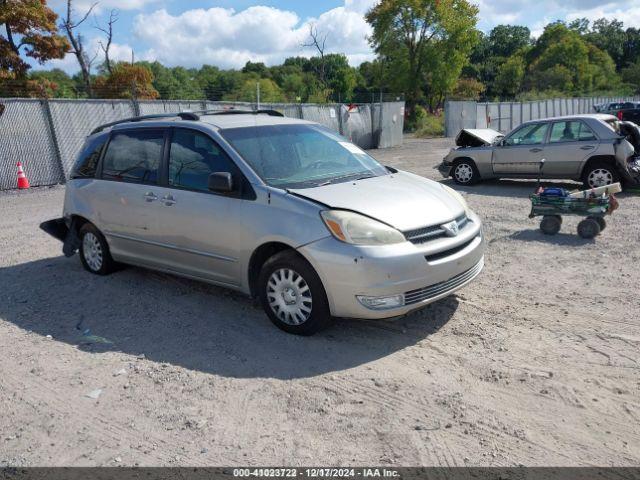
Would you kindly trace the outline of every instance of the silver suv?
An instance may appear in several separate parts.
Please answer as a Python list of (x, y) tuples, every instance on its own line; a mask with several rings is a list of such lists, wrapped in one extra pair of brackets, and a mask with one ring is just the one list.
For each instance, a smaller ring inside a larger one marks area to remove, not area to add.
[(540, 173), (541, 160), (545, 159), (542, 178), (582, 180), (586, 188), (598, 187), (621, 181), (636, 185), (640, 180), (637, 157), (640, 153), (640, 143), (633, 139), (629, 127), (612, 115), (600, 114), (586, 114), (535, 120), (524, 123), (506, 135), (491, 129), (464, 129), (456, 137), (457, 148), (453, 148), (438, 167), (443, 176), (453, 178), (457, 184), (470, 185), (486, 179), (501, 178), (536, 178)]
[(275, 112), (229, 112), (223, 113), (202, 112), (135, 118), (100, 127), (87, 138), (66, 187), (63, 218), (43, 223), (42, 228), (65, 242), (63, 250), (68, 257), (79, 249), (83, 266), (90, 272), (103, 275), (112, 272), (118, 263), (137, 265), (221, 285), (258, 297), (269, 318), (284, 331), (309, 335), (325, 327), (334, 316), (373, 319), (400, 316), (452, 293), (475, 278), (483, 267), (484, 246), (480, 219), (470, 210), (462, 197), (448, 186), (381, 165), (361, 149), (319, 124), (283, 117)]

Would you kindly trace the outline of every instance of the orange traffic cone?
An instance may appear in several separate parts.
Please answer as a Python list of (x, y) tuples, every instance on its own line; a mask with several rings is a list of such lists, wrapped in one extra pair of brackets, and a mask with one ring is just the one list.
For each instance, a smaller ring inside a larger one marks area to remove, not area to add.
[(23, 170), (21, 162), (17, 162), (18, 172), (18, 189), (28, 189), (30, 186), (29, 182)]

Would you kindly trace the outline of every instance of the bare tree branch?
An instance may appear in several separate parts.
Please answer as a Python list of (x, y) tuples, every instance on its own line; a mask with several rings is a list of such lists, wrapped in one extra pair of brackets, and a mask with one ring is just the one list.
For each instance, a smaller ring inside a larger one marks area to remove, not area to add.
[(67, 5), (66, 18), (63, 19), (62, 27), (65, 31), (72, 47), (72, 52), (76, 57), (80, 67), (87, 95), (91, 97), (92, 95), (90, 71), (91, 65), (95, 59), (95, 56), (90, 59), (85, 52), (82, 36), (75, 31), (77, 27), (83, 23), (88, 17), (98, 3), (97, 2), (92, 5), (79, 22), (73, 22), (73, 4), (72, 0), (67, 0)]
[(113, 38), (113, 25), (118, 21), (119, 17), (119, 12), (113, 8), (110, 13), (109, 19), (106, 27), (101, 27), (96, 21), (96, 28), (106, 34), (106, 45), (101, 41), (99, 42), (100, 46), (104, 53), (105, 57), (105, 65), (107, 70), (111, 75), (112, 69), (111, 61), (109, 53)]
[(329, 34), (318, 32), (317, 28), (313, 23), (309, 27), (309, 38), (308, 42), (302, 44), (302, 47), (313, 47), (318, 51), (320, 58), (320, 68), (317, 73), (322, 84), (326, 86), (325, 75), (325, 61), (326, 41)]

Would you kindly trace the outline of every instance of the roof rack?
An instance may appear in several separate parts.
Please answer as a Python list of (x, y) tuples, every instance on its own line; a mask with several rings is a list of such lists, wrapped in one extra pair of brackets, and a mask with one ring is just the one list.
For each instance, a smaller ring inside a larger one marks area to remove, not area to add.
[(90, 135), (97, 133), (105, 129), (122, 123), (137, 122), (156, 119), (178, 117), (184, 120), (196, 121), (200, 119), (200, 115), (227, 115), (250, 114), (256, 115), (259, 114), (265, 114), (270, 116), (285, 117), (282, 113), (278, 111), (270, 109), (246, 110), (237, 110), (232, 108), (227, 110), (206, 110), (191, 112), (183, 112), (160, 114), (155, 114), (132, 117), (119, 120), (101, 125), (95, 128)]
[(101, 125), (95, 128), (90, 135), (97, 133), (105, 129), (119, 124), (131, 122), (137, 122), (155, 119), (179, 117), (183, 120), (190, 120), (195, 121), (199, 120), (199, 116), (194, 112), (180, 112), (176, 113), (156, 114), (137, 116), (123, 119)]
[(265, 114), (270, 116), (283, 117), (285, 115), (276, 110), (270, 109), (244, 110), (237, 110), (232, 108), (227, 110), (210, 110), (195, 112), (200, 114), (215, 115), (223, 115), (246, 114), (251, 114), (255, 115), (260, 114)]

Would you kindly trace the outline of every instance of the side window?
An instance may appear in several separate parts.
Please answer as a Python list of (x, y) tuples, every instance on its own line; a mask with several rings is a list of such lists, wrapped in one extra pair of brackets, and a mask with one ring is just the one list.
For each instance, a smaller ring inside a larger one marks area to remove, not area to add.
[(579, 141), (586, 141), (597, 140), (593, 132), (587, 125), (580, 121), (562, 121), (560, 122), (555, 122), (552, 127), (550, 138), (550, 143), (557, 143)]
[(100, 155), (108, 137), (107, 135), (101, 135), (88, 142), (80, 153), (70, 173), (70, 178), (91, 178), (95, 177), (98, 162)]
[(233, 162), (219, 146), (209, 137), (205, 134), (194, 130), (184, 129), (175, 129), (172, 138), (169, 157), (169, 176), (168, 181), (169, 185), (199, 191), (208, 191), (208, 176), (214, 172), (229, 172), (237, 181), (239, 171)]
[(597, 140), (597, 138), (592, 130), (585, 123), (581, 122), (579, 122), (580, 124), (578, 136), (579, 141), (593, 141)]
[(134, 131), (120, 132), (113, 134), (103, 161), (102, 174), (104, 178), (137, 183), (157, 183), (158, 174), (164, 140), (164, 132), (160, 130), (136, 130)]
[(547, 129), (547, 124), (543, 123), (527, 125), (517, 130), (504, 140), (504, 144), (512, 146), (515, 145), (531, 145), (542, 144), (544, 141)]

